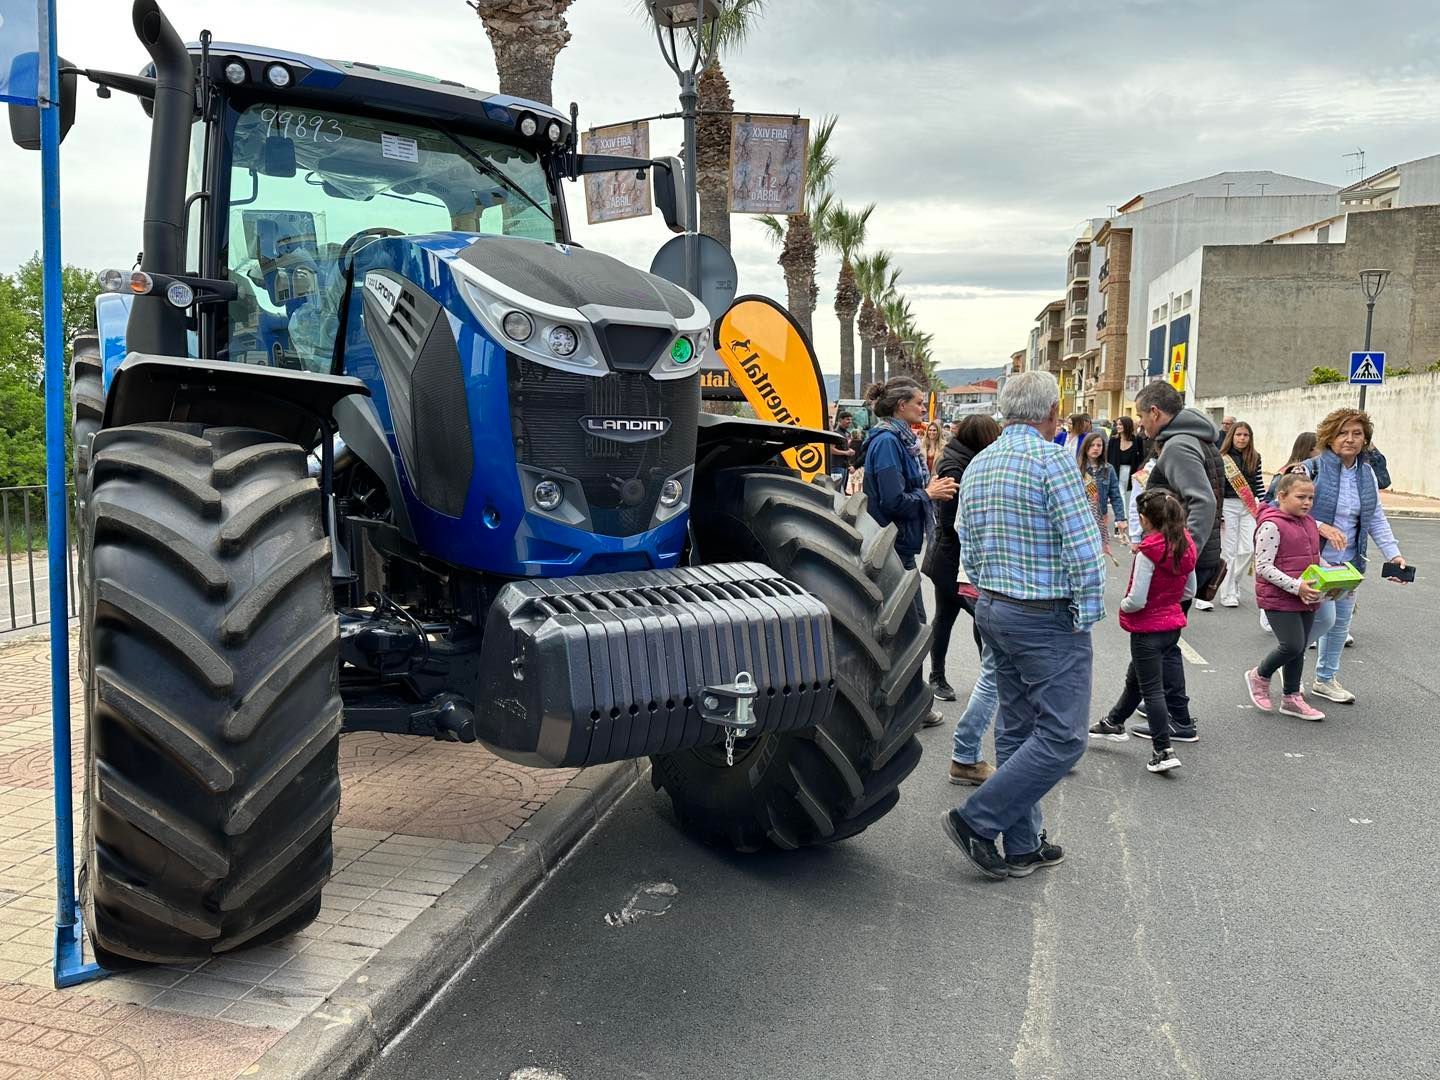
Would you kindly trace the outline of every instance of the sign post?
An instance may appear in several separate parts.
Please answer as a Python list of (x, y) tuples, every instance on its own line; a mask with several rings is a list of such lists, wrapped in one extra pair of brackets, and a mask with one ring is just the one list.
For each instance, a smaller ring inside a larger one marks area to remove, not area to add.
[(105, 971), (83, 959), (83, 928), (75, 890), (70, 742), (69, 643), (67, 580), (67, 526), (65, 386), (62, 298), (59, 157), (61, 134), (60, 81), (54, 0), (0, 0), (0, 100), (40, 110), (42, 189), (43, 338), (46, 450), (46, 500), (51, 647), (51, 693), (57, 901), (53, 966), (54, 983), (58, 989), (103, 976)]
[(1364, 412), (1366, 402), (1366, 388), (1371, 385), (1383, 385), (1386, 354), (1381, 351), (1367, 350), (1350, 353), (1349, 383), (1360, 387), (1359, 409)]

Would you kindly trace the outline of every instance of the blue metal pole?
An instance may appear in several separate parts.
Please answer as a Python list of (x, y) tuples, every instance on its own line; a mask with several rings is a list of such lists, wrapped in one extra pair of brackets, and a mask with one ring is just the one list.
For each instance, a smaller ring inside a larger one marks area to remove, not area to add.
[(54, 0), (41, 0), (42, 28), (45, 34), (48, 81), (41, 106), (43, 267), (43, 338), (45, 381), (47, 515), (51, 651), (52, 723), (56, 841), (55, 847), (57, 896), (54, 978), (57, 989), (105, 974), (96, 965), (83, 963), (83, 931), (75, 891), (71, 784), (68, 598), (67, 594), (67, 539), (65, 385), (63, 328), (59, 158), (60, 138), (59, 78)]

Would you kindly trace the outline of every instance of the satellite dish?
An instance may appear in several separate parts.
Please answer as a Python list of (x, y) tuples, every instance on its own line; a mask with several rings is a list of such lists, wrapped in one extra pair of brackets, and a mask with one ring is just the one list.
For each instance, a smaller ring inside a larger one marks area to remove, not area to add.
[[(718, 320), (730, 306), (737, 293), (738, 273), (735, 261), (729, 251), (717, 240), (705, 233), (696, 237), (699, 260), (699, 298), (709, 312), (712, 323)], [(652, 261), (650, 272), (683, 287), (687, 287), (685, 268), (685, 250), (686, 236), (675, 236), (663, 246)]]

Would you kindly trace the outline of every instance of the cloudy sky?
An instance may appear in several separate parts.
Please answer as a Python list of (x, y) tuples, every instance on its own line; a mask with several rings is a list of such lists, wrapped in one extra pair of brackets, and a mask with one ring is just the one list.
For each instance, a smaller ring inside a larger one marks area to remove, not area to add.
[[(1352, 0), (1216, 0), (1184, 5), (1162, 0), (1004, 0), (773, 0), (753, 39), (725, 64), (739, 109), (838, 115), (836, 192), (849, 204), (877, 203), (870, 242), (895, 252), (904, 286), (944, 365), (996, 365), (1022, 345), (1034, 313), (1063, 290), (1064, 256), (1078, 223), (1149, 189), (1230, 169), (1271, 169), (1337, 185), (1349, 182), (1347, 152), (1364, 147), (1367, 171), (1440, 151), (1440, 14), (1431, 0), (1393, 0), (1376, 18)], [(491, 46), (464, 0), (244, 0), (165, 0), (165, 8), (184, 38), (208, 26), (218, 39), (262, 43), (326, 56), (393, 64), (488, 88), (496, 86)], [(91, 267), (130, 265), (137, 247), (149, 125), (135, 103), (119, 94), (104, 102), (82, 89), (78, 123), (63, 147), (64, 241), (67, 261)], [(568, 16), (573, 38), (556, 65), (556, 102), (579, 101), (583, 127), (673, 109), (676, 84), (629, 0), (576, 0)], [(133, 72), (144, 64), (124, 0), (58, 0), (62, 52), (76, 63)], [(40, 246), (38, 159), (6, 142), (0, 151), (0, 271), (12, 268)], [(775, 254), (756, 222), (737, 218), (734, 244), (742, 289), (785, 297)], [(578, 240), (644, 266), (668, 235), (657, 218), (580, 229)], [(815, 329), (824, 368), (835, 370), (838, 333), (831, 305), (836, 266), (826, 259)], [(676, 152), (681, 137), (677, 121), (652, 126), (652, 152)]]

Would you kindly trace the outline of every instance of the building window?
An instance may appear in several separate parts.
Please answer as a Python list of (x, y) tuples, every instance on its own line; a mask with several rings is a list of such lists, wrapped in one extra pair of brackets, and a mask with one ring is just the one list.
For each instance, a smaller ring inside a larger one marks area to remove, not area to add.
[(1329, 243), (1330, 227), (1328, 224), (1318, 228), (1316, 235), (1316, 243)]
[(1191, 306), (1193, 298), (1193, 290), (1187, 290), (1183, 298), (1183, 310), (1189, 310)]

